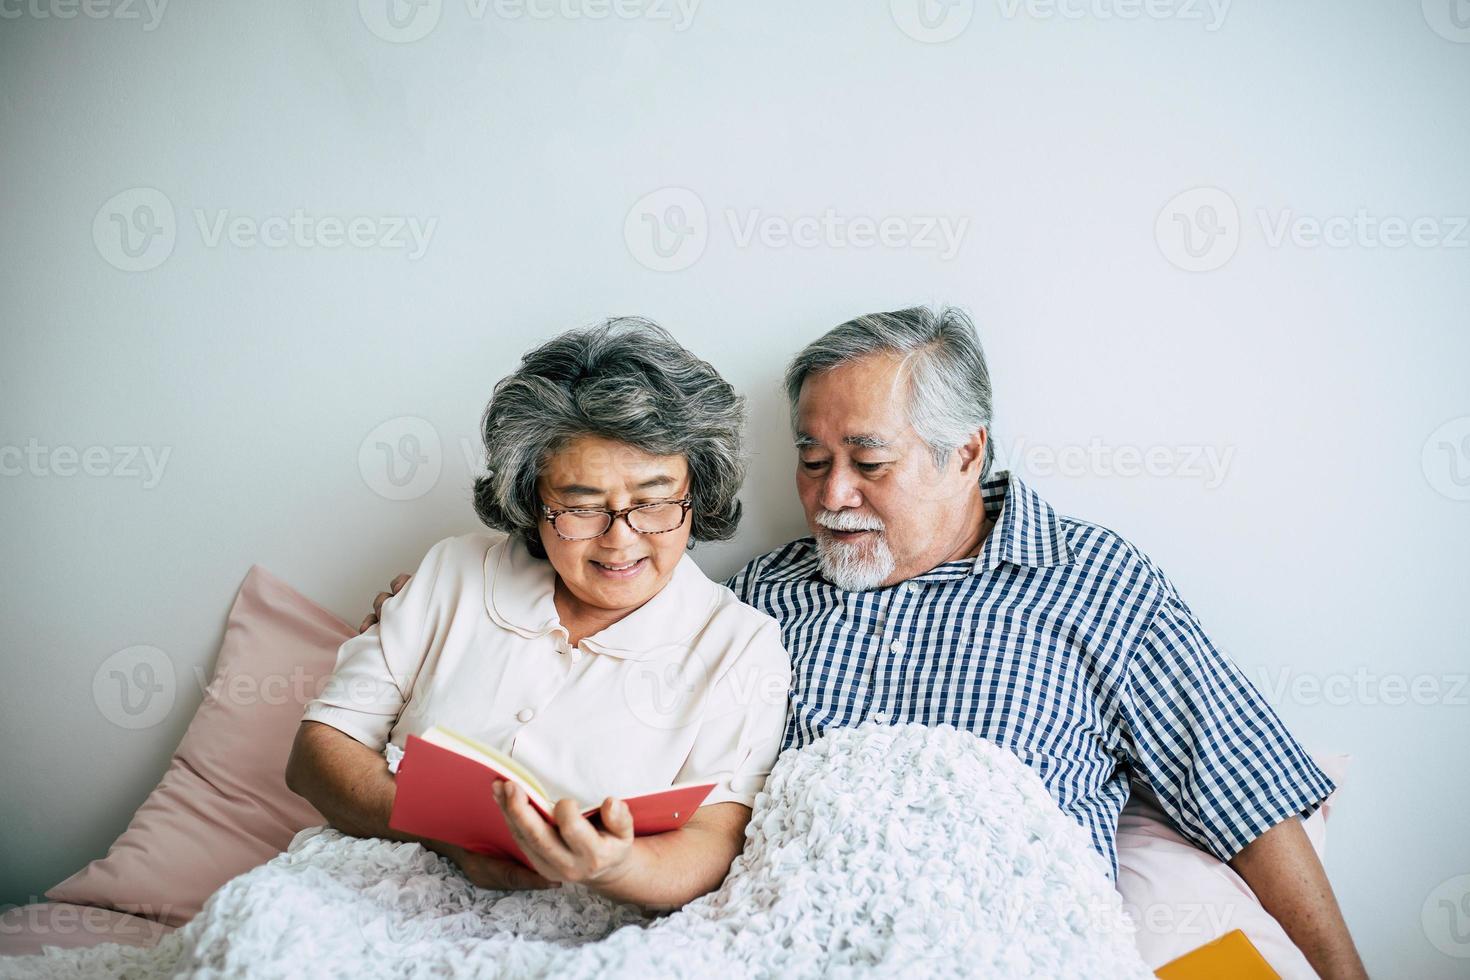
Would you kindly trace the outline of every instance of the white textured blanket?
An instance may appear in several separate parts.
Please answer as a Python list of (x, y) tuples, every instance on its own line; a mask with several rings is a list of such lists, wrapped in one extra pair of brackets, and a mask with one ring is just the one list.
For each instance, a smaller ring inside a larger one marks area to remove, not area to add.
[(221, 887), (196, 919), (149, 951), (113, 945), (0, 961), (0, 977), (527, 977), (816, 977), (907, 974), (929, 976), (1149, 978), (1118, 897), (1082, 830), (1060, 812), (1035, 775), (1010, 753), (953, 728), (866, 726), (835, 731), (799, 752), (783, 753), (755, 806), (745, 848), (721, 888), (673, 914), (655, 918), (569, 885), (553, 891), (508, 893), (476, 889), (447, 861), (417, 845), (351, 838), (321, 827), (301, 832), (282, 855)]

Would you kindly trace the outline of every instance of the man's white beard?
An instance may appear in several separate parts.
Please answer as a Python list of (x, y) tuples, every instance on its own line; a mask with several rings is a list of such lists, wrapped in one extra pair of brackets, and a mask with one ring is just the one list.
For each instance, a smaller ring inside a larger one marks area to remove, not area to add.
[(839, 588), (848, 591), (863, 591), (876, 588), (894, 573), (896, 562), (881, 530), (869, 545), (840, 543), (823, 534), (817, 535), (816, 540), (820, 567), (824, 576)]

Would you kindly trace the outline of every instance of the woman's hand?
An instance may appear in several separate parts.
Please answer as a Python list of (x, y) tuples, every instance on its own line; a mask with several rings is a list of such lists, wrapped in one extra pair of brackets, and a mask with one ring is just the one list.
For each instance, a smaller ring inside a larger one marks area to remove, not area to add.
[(634, 855), (634, 829), (631, 814), (623, 801), (608, 797), (600, 807), (601, 831), (583, 816), (573, 801), (563, 798), (554, 808), (555, 825), (548, 822), (531, 806), (524, 791), (513, 783), (502, 781), (494, 785), (494, 794), (505, 815), (513, 837), (540, 876), (552, 882), (578, 882), (597, 888), (613, 884), (631, 869)]
[(431, 848), (454, 862), (471, 882), (480, 888), (500, 890), (534, 890), (556, 888), (560, 885), (513, 861), (468, 851), (460, 847), (442, 842), (432, 842)]

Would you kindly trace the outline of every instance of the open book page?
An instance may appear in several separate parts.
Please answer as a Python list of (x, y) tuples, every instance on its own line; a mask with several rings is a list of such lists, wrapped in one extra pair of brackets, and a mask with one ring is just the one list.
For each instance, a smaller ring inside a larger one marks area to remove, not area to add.
[(420, 736), (426, 741), (475, 760), (488, 766), (522, 787), (535, 804), (549, 815), (556, 801), (550, 799), (547, 791), (531, 771), (517, 762), (508, 755), (484, 743), (440, 726), (433, 726)]
[[(458, 845), (472, 851), (503, 855), (528, 864), (492, 791), (497, 782), (509, 779), (524, 788), (533, 808), (551, 823), (553, 804), (538, 777), (497, 749), (437, 726), (419, 735), (409, 735), (402, 760), (395, 775), (396, 788), (389, 827), (406, 833)], [(635, 835), (644, 836), (679, 829), (690, 819), (717, 784), (710, 782), (684, 783), (624, 799), (633, 821)], [(599, 805), (583, 808), (583, 815), (595, 821)]]

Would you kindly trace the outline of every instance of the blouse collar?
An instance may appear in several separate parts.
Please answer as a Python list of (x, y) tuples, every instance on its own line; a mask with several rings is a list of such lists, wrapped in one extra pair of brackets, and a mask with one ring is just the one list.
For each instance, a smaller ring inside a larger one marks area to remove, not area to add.
[[(583, 646), (596, 653), (637, 661), (650, 659), (671, 647), (688, 645), (714, 614), (720, 599), (720, 587), (710, 580), (688, 554), (684, 554), (667, 584), (641, 607), (610, 626), (583, 640)], [(554, 602), (555, 573), (549, 561), (533, 557), (519, 538), (511, 536), (489, 548), (485, 558), (485, 606), (493, 622), (526, 638), (540, 637), (556, 630), (566, 635)]]

